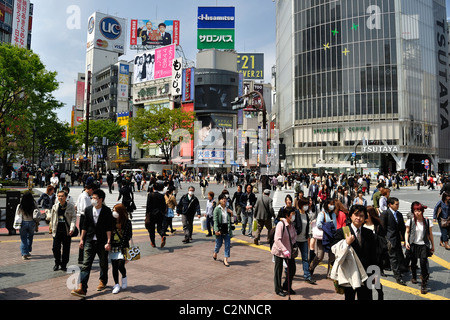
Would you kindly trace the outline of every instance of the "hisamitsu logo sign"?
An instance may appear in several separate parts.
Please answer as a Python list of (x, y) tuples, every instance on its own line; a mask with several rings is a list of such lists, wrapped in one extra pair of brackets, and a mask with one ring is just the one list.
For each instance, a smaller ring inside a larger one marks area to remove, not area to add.
[(197, 24), (198, 29), (209, 29), (213, 28), (222, 29), (235, 29), (235, 7), (198, 7), (198, 11)]

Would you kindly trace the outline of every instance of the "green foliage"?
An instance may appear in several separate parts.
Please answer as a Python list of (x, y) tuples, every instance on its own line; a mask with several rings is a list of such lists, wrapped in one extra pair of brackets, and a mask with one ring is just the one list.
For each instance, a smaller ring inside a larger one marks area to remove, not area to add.
[(130, 119), (129, 130), (131, 137), (141, 144), (155, 144), (159, 146), (163, 153), (166, 161), (169, 162), (170, 157), (173, 147), (182, 141), (188, 141), (193, 133), (194, 112), (185, 112), (180, 109), (172, 109), (158, 105), (151, 105), (151, 106), (139, 109), (134, 117)]
[[(98, 139), (98, 143), (101, 144), (103, 136), (109, 140), (109, 145), (122, 144), (122, 133), (124, 132), (124, 128), (119, 125), (115, 122), (109, 119), (103, 120), (89, 120), (89, 132), (88, 145), (91, 146), (94, 144), (94, 138), (97, 137)], [(83, 121), (76, 129), (75, 138), (79, 145), (84, 144), (86, 140), (87, 121)]]
[(0, 44), (0, 159), (3, 164), (4, 171), (14, 157), (18, 153), (26, 154), (29, 150), (33, 129), (35, 125), (34, 115), (50, 115), (56, 109), (62, 107), (61, 103), (55, 100), (52, 93), (58, 88), (59, 84), (56, 79), (56, 72), (50, 72), (46, 70), (38, 55), (29, 50), (6, 44)]

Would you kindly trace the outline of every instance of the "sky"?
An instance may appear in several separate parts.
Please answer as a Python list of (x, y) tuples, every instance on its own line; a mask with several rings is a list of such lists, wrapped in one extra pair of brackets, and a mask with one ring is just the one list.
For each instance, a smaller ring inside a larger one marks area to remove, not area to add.
[(88, 17), (95, 12), (101, 12), (129, 20), (126, 27), (127, 39), (126, 55), (120, 56), (119, 60), (132, 61), (137, 51), (129, 49), (129, 35), (131, 19), (172, 20), (180, 20), (180, 44), (187, 59), (195, 62), (197, 51), (197, 11), (199, 6), (235, 6), (236, 23), (235, 28), (236, 37), (235, 50), (239, 53), (264, 53), (265, 65), (265, 82), (270, 82), (272, 65), (275, 65), (276, 32), (275, 14), (276, 10), (275, 3), (271, 0), (165, 0), (161, 1), (145, 0), (120, 1), (116, 0), (31, 0), (34, 5), (31, 49), (39, 55), (47, 70), (57, 72), (57, 80), (60, 84), (59, 89), (53, 93), (55, 98), (66, 105), (57, 111), (58, 116), (61, 121), (70, 123), (72, 107), (75, 103), (75, 91), (78, 72), (84, 73), (85, 67)]

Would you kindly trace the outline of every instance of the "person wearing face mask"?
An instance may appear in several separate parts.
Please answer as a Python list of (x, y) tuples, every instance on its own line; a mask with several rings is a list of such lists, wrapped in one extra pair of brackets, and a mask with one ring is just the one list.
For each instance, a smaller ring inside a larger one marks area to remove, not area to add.
[[(113, 214), (113, 227), (111, 239), (111, 250), (109, 256), (111, 260), (113, 278), (115, 284), (112, 291), (113, 295), (119, 293), (120, 289), (125, 289), (127, 286), (127, 275), (125, 265), (125, 258), (123, 253), (125, 249), (130, 247), (129, 242), (132, 237), (132, 225), (131, 220), (128, 219), (128, 213), (126, 207), (122, 204), (116, 204), (113, 209), (112, 216)], [(119, 285), (119, 271), (122, 277), (122, 286)]]
[(85, 217), (81, 232), (80, 242), (79, 247), (84, 250), (84, 259), (80, 274), (80, 284), (78, 289), (72, 290), (71, 294), (82, 298), (86, 297), (90, 273), (95, 256), (98, 255), (100, 268), (100, 282), (96, 291), (103, 291), (106, 287), (108, 279), (108, 254), (111, 248), (111, 237), (113, 221), (112, 213), (110, 208), (104, 204), (105, 196), (105, 191), (98, 189), (93, 192), (90, 206), (85, 209)]
[(315, 280), (312, 279), (309, 269), (308, 248), (309, 248), (308, 241), (310, 237), (310, 221), (309, 216), (307, 213), (309, 209), (309, 202), (307, 198), (300, 198), (297, 203), (299, 208), (296, 211), (295, 221), (294, 224), (296, 231), (297, 235), (296, 242), (301, 254), (304, 277), (306, 281), (310, 284), (316, 284)]
[(184, 234), (184, 239), (182, 242), (186, 244), (192, 241), (193, 225), (193, 221), (196, 214), (200, 219), (201, 215), (201, 211), (199, 202), (198, 198), (194, 195), (195, 189), (192, 185), (188, 189), (188, 194), (183, 195), (178, 203), (177, 208), (177, 215), (182, 215), (182, 222)]
[(335, 232), (337, 224), (336, 217), (334, 212), (335, 208), (335, 203), (334, 199), (329, 198), (324, 201), (323, 210), (319, 212), (317, 217), (316, 224), (317, 228), (323, 231), (323, 239), (316, 239), (315, 250), (316, 255), (312, 261), (310, 268), (311, 275), (313, 275), (315, 269), (319, 263), (323, 260), (325, 252), (328, 252), (328, 274), (330, 270), (330, 266), (334, 260), (334, 255), (329, 248), (326, 247), (326, 239), (330, 240), (329, 236), (333, 237), (333, 227)]
[[(295, 257), (296, 237), (297, 235), (296, 230), (294, 225), (296, 217), (295, 207), (289, 207), (284, 210), (280, 210), (277, 220), (279, 220), (275, 228), (274, 242), (272, 246), (271, 252), (274, 256), (274, 286), (276, 294), (283, 297), (286, 296), (285, 289), (290, 294), (295, 294), (295, 292), (292, 288), (292, 283), (296, 270)], [(287, 274), (283, 286), (282, 283), (283, 260), (285, 260), (287, 265)]]
[[(49, 213), (50, 217), (49, 230), (50, 228), (53, 238), (53, 246), (52, 248), (55, 264), (52, 270), (57, 271), (60, 267), (62, 271), (66, 271), (70, 253), (71, 238), (76, 226), (76, 215), (74, 205), (67, 201), (67, 194), (61, 190), (57, 194), (58, 203), (53, 206)], [(62, 249), (62, 255), (61, 252), (61, 247)]]

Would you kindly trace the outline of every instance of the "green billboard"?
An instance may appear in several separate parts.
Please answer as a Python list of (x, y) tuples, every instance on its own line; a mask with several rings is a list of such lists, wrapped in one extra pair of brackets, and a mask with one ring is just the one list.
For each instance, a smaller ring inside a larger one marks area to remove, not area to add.
[(198, 29), (197, 40), (197, 49), (235, 49), (235, 29)]

